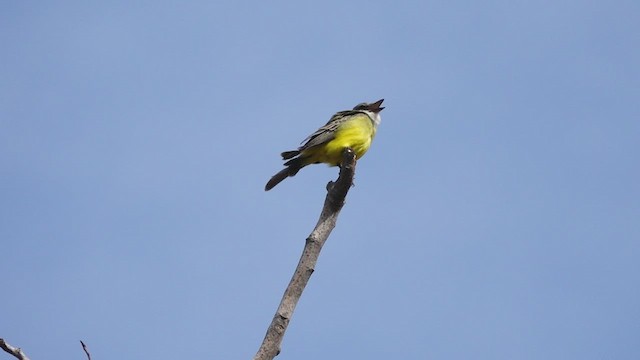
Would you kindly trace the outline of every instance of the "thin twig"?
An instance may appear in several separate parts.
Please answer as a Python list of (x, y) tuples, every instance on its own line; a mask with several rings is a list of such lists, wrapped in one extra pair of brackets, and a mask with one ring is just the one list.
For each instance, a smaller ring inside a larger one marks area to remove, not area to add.
[(14, 347), (9, 344), (2, 338), (0, 338), (0, 347), (6, 352), (12, 355), (16, 358), (20, 360), (29, 360), (29, 359), (23, 351), (19, 348)]
[(313, 272), (322, 247), (335, 226), (337, 218), (343, 206), (347, 194), (353, 183), (356, 162), (354, 151), (348, 147), (343, 153), (343, 159), (339, 176), (336, 182), (330, 182), (327, 186), (328, 193), (318, 222), (306, 241), (301, 257), (290, 282), (285, 291), (280, 304), (258, 351), (253, 360), (270, 360), (276, 357), (280, 352), (280, 347), (285, 333), (298, 301)]
[(80, 342), (84, 351), (87, 356), (88, 360), (91, 360), (91, 356), (86, 345), (85, 344), (81, 339)]

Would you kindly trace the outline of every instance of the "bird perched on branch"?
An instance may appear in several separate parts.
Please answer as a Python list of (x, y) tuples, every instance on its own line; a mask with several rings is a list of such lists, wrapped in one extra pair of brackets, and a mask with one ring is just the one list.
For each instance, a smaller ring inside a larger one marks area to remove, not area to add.
[(284, 164), (285, 168), (273, 176), (265, 186), (265, 191), (270, 190), (286, 178), (295, 176), (299, 170), (308, 165), (313, 164), (324, 163), (330, 166), (336, 166), (340, 165), (343, 150), (348, 147), (354, 150), (357, 159), (361, 158), (368, 150), (376, 133), (377, 127), (381, 121), (380, 112), (385, 108), (380, 106), (385, 99), (381, 99), (373, 103), (362, 103), (357, 105), (351, 110), (340, 111), (331, 117), (327, 124), (323, 126), (306, 138), (298, 149), (281, 153), (282, 159), (287, 160)]

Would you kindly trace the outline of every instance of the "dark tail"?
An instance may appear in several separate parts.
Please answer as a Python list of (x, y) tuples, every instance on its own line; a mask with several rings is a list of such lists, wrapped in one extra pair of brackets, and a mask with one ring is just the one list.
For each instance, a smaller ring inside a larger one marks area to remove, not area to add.
[(300, 154), (300, 151), (298, 150), (295, 150), (291, 151), (286, 151), (281, 153), (281, 154), (283, 160), (287, 160), (292, 158)]
[(303, 167), (302, 162), (300, 158), (296, 159), (293, 159), (284, 164), (288, 167), (286, 167), (273, 176), (268, 182), (265, 187), (265, 191), (268, 191), (274, 187), (288, 177), (296, 175), (299, 170)]

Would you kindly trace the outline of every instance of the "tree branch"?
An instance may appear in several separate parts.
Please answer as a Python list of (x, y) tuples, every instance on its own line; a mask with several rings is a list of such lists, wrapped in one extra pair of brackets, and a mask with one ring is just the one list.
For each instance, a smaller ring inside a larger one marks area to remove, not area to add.
[(89, 360), (91, 360), (91, 356), (86, 345), (85, 344), (81, 339), (80, 341), (81, 345), (88, 359)]
[(29, 359), (23, 351), (19, 348), (14, 347), (9, 344), (2, 338), (0, 338), (0, 347), (6, 352), (10, 354), (16, 358), (20, 360), (29, 360)]
[(334, 227), (338, 216), (343, 206), (347, 194), (353, 183), (356, 163), (356, 156), (352, 149), (346, 148), (343, 152), (343, 159), (339, 176), (336, 182), (328, 182), (327, 187), (328, 193), (318, 222), (306, 241), (301, 257), (290, 282), (285, 291), (283, 297), (258, 351), (253, 360), (270, 360), (276, 357), (280, 352), (280, 346), (290, 320), (297, 304), (315, 268), (321, 250), (323, 246)]

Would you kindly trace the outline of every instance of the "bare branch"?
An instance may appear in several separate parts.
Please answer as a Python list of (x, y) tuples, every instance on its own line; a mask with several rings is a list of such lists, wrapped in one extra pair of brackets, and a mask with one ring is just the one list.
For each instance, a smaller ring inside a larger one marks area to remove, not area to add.
[(23, 351), (19, 348), (14, 347), (9, 344), (2, 338), (0, 338), (0, 347), (6, 352), (10, 354), (16, 358), (20, 360), (29, 360), (29, 359)]
[(283, 297), (258, 351), (253, 360), (270, 360), (276, 357), (280, 352), (280, 346), (290, 320), (297, 304), (315, 268), (321, 249), (334, 227), (338, 216), (343, 206), (347, 194), (353, 183), (356, 163), (355, 154), (352, 149), (346, 148), (343, 153), (343, 159), (339, 176), (336, 182), (329, 182), (327, 189), (328, 193), (318, 222), (306, 241), (301, 257), (290, 282), (285, 291)]
[(87, 356), (88, 360), (91, 360), (91, 356), (86, 345), (85, 344), (81, 339), (80, 342), (84, 351)]

